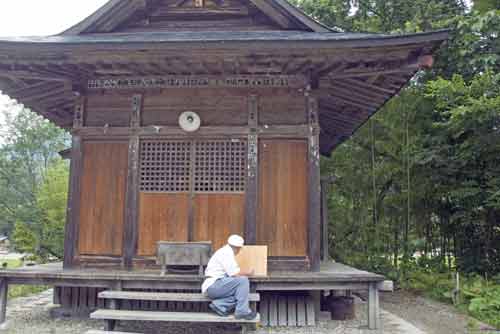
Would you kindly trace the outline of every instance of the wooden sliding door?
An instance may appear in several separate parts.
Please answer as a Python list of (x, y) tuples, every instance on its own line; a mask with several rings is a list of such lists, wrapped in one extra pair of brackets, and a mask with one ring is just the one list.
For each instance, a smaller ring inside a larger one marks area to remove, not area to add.
[(78, 250), (80, 255), (122, 256), (122, 252), (124, 217), (124, 211), (128, 158), (128, 142), (84, 142), (83, 147), (83, 170), (81, 178), (80, 215)]
[(307, 154), (308, 150), (307, 142), (302, 140), (261, 140), (259, 147), (259, 200), (257, 224), (257, 244), (264, 244), (269, 246), (269, 256), (278, 257), (307, 256), (307, 236), (308, 210)]

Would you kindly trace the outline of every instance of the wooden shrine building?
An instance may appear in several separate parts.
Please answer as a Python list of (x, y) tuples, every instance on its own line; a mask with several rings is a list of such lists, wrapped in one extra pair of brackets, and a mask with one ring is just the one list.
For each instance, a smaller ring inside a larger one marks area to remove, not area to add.
[[(104, 285), (119, 280), (122, 287), (138, 287), (137, 282), (154, 282), (148, 271), (154, 264), (157, 241), (211, 241), (214, 249), (222, 246), (229, 234), (241, 233), (249, 244), (268, 245), (269, 266), (272, 271), (294, 271), (295, 275), (276, 275), (254, 280), (257, 290), (329, 290), (356, 285), (347, 272), (337, 275), (321, 267), (321, 247), (323, 238), (319, 160), (321, 155), (328, 156), (386, 102), (398, 92), (421, 67), (431, 66), (433, 53), (447, 36), (446, 31), (408, 35), (384, 35), (341, 32), (318, 23), (284, 0), (111, 0), (92, 15), (58, 36), (0, 39), (0, 90), (72, 134), (70, 185), (63, 269), (1, 272), (5, 285), (41, 282), (74, 288), (90, 286), (89, 277)], [(354, 282), (370, 284), (384, 279), (377, 275), (366, 273)], [(178, 120), (183, 117), (194, 123), (183, 129)], [(193, 284), (199, 285), (199, 278), (191, 278)]]

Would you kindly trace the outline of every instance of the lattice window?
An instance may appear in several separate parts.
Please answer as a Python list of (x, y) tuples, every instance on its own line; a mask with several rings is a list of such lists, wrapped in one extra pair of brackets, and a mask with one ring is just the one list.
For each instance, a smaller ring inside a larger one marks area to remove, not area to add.
[(237, 140), (221, 140), (217, 141), (208, 141), (196, 142), (195, 147), (194, 191), (199, 192), (245, 192), (246, 160), (246, 142)]
[(188, 192), (190, 188), (190, 177), (191, 163), (190, 159), (191, 147), (191, 143), (186, 141), (141, 141), (141, 160), (140, 164), (141, 172), (141, 191), (154, 192)]
[[(247, 142), (242, 140), (226, 140), (184, 141), (146, 140), (141, 142), (140, 165), (141, 183), (140, 190), (147, 192), (189, 192), (191, 181), (195, 192), (244, 192), (245, 188), (247, 153)], [(193, 152), (194, 158), (190, 157)]]

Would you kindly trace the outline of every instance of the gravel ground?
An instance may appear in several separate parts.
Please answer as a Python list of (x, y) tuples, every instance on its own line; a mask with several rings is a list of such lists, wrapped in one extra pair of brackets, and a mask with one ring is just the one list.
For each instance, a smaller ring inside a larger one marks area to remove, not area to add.
[[(259, 328), (251, 334), (376, 334), (380, 333), (393, 334), (425, 334), (426, 332), (418, 329), (422, 323), (414, 320), (418, 318), (415, 313), (431, 313), (437, 318), (441, 318), (441, 322), (427, 321), (425, 325), (437, 325), (442, 327), (427, 327), (428, 334), (438, 333), (443, 334), (454, 333), (464, 333), (461, 323), (452, 328), (457, 320), (454, 314), (443, 312), (441, 307), (436, 309), (434, 304), (419, 299), (412, 301), (410, 297), (402, 302), (405, 304), (397, 304), (401, 295), (397, 293), (394, 298), (389, 295), (383, 295), (382, 304), (390, 312), (382, 311), (382, 328), (377, 331), (370, 331), (366, 329), (366, 304), (357, 299), (356, 306), (357, 319), (349, 321), (322, 321), (315, 327), (291, 328)], [(16, 299), (9, 302), (7, 316), (8, 321), (4, 329), (0, 330), (0, 334), (82, 334), (91, 329), (102, 329), (103, 321), (64, 319), (52, 319), (49, 310), (55, 306), (51, 304), (52, 290), (48, 290), (38, 295)], [(118, 324), (116, 330), (149, 334), (233, 334), (240, 333), (238, 326), (192, 325), (166, 324), (135, 322), (124, 322)], [(403, 320), (392, 313), (408, 317), (415, 326)], [(446, 324), (443, 328), (443, 319)]]
[[(472, 333), (466, 329), (471, 318), (453, 308), (452, 306), (425, 298), (400, 290), (392, 293), (381, 293), (380, 305), (385, 310), (395, 315), (404, 319), (428, 334), (451, 334)], [(475, 332), (487, 333), (489, 328), (487, 325), (478, 323), (480, 330)], [(489, 333), (494, 333), (490, 329)], [(500, 331), (495, 332), (500, 334)]]

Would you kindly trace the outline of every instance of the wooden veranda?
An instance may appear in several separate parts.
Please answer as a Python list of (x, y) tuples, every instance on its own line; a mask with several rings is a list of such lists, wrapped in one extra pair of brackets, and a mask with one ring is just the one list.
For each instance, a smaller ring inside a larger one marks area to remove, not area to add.
[[(384, 276), (360, 270), (340, 263), (329, 261), (321, 263), (321, 270), (317, 272), (271, 271), (267, 277), (254, 277), (250, 279), (252, 291), (260, 293), (261, 297), (259, 308), (262, 324), (270, 326), (284, 325), (293, 326), (314, 325), (315, 319), (322, 310), (318, 309), (319, 303), (314, 303), (314, 298), (320, 298), (320, 291), (344, 291), (361, 290), (368, 291), (368, 328), (377, 328), (379, 319), (378, 290), (384, 280)], [(166, 291), (199, 292), (203, 277), (186, 274), (170, 274), (162, 277), (159, 270), (148, 269), (131, 271), (88, 268), (63, 269), (62, 262), (0, 271), (1, 288), (0, 293), (0, 320), (5, 320), (6, 308), (6, 298), (9, 285), (45, 285), (55, 287), (54, 304), (70, 308), (74, 312), (89, 312), (101, 306), (96, 294), (105, 290), (144, 291)], [(295, 318), (295, 323), (288, 323), (279, 322), (279, 312), (285, 312), (280, 304), (288, 306), (289, 302), (298, 303), (303, 302), (303, 317), (299, 316)], [(134, 309), (144, 309), (144, 305), (138, 302), (131, 301), (124, 307)], [(170, 305), (150, 304), (145, 309), (168, 309)], [(175, 304), (175, 310), (183, 310), (193, 306)], [(288, 299), (280, 299), (275, 292), (288, 296)]]

